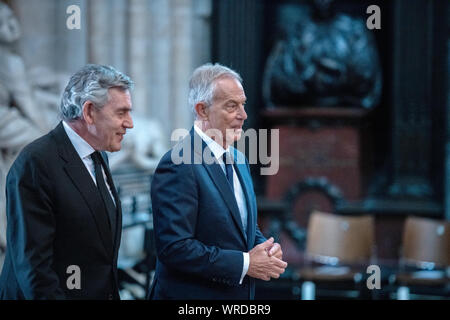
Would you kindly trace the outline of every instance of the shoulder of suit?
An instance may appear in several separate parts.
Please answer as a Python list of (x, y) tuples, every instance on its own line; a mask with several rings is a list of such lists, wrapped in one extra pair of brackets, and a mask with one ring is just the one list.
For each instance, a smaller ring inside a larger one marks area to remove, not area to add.
[(171, 156), (173, 149), (172, 147), (171, 149), (166, 152), (161, 158), (160, 163), (167, 162), (171, 162)]
[(191, 156), (193, 155), (192, 142), (193, 136), (189, 134), (178, 141), (177, 141), (177, 142), (174, 146), (165, 153), (161, 158), (160, 163), (171, 162), (173, 162), (173, 157), (183, 157), (184, 155), (184, 151), (187, 149)]
[(24, 147), (20, 153), (18, 157), (36, 157), (34, 156), (40, 157), (47, 158), (52, 156), (57, 149), (55, 141), (52, 138), (50, 132), (33, 141)]
[(47, 134), (33, 141), (24, 147), (16, 158), (14, 162), (11, 167), (11, 171), (14, 168), (20, 172), (24, 172), (25, 168), (31, 169), (31, 168), (35, 169), (42, 166), (46, 166), (54, 161), (51, 160), (57, 155), (57, 150), (56, 145), (50, 135), (51, 134)]

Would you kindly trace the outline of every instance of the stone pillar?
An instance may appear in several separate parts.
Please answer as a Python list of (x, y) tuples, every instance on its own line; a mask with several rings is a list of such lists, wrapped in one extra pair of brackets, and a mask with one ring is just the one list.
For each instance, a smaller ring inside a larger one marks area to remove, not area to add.
[[(170, 99), (172, 89), (170, 80), (172, 76), (171, 61), (172, 50), (171, 23), (171, 5), (170, 1), (164, 0), (155, 0), (150, 1), (149, 20), (149, 24), (147, 28), (148, 42), (148, 63), (149, 63), (147, 76), (146, 89), (148, 93), (149, 105), (147, 112), (148, 116), (155, 119), (160, 123), (169, 124), (170, 114), (171, 114)], [(162, 126), (164, 131), (163, 135), (165, 141), (170, 141), (171, 125)]]
[(112, 7), (116, 4), (109, 0), (95, 0), (88, 3), (89, 12), (88, 13), (89, 39), (88, 52), (89, 62), (109, 65), (111, 62), (112, 48), (111, 44), (112, 40), (112, 27), (116, 21), (111, 20)]
[(135, 116), (145, 116), (149, 107), (147, 99), (146, 83), (148, 74), (147, 63), (147, 38), (148, 26), (147, 28), (148, 12), (147, 8), (148, 1), (142, 0), (129, 0), (128, 4), (129, 8), (129, 19), (128, 17), (129, 37), (128, 54), (129, 68), (128, 73), (135, 83), (135, 88), (133, 92), (133, 105)]
[(172, 66), (171, 73), (173, 76), (171, 80), (173, 93), (171, 95), (171, 114), (172, 130), (179, 128), (189, 129), (193, 123), (192, 113), (187, 103), (188, 93), (188, 81), (193, 69), (192, 64), (192, 0), (172, 0), (172, 44), (173, 48), (172, 55)]
[(112, 0), (107, 3), (111, 2), (111, 15), (109, 18), (109, 22), (108, 27), (111, 31), (111, 39), (110, 47), (111, 55), (110, 53), (111, 64), (121, 72), (128, 73), (127, 48), (128, 44), (127, 39), (128, 38), (127, 31), (128, 18), (127, 11), (127, 0)]
[[(56, 7), (57, 15), (55, 16), (56, 26), (55, 31), (57, 56), (55, 61), (56, 65), (56, 71), (71, 74), (75, 72), (88, 62), (88, 42), (90, 34), (88, 23), (89, 8), (87, 0), (61, 0), (56, 2)], [(70, 5), (77, 5), (80, 7), (81, 19), (81, 29), (75, 29), (69, 30), (66, 25), (67, 19), (69, 16), (66, 11)]]
[(194, 69), (203, 64), (211, 61), (211, 32), (210, 28), (212, 11), (212, 4), (211, 0), (195, 0), (193, 3), (193, 22), (192, 41), (192, 45), (194, 49), (193, 54), (193, 69)]
[(57, 50), (55, 32), (55, 17), (57, 14), (56, 7), (56, 1), (50, 0), (35, 1), (21, 0), (17, 0), (12, 3), (12, 8), (17, 15), (21, 25), (22, 32), (22, 36), (19, 42), (19, 54), (23, 57), (27, 67), (42, 66), (48, 67), (53, 70), (56, 63), (58, 54)]

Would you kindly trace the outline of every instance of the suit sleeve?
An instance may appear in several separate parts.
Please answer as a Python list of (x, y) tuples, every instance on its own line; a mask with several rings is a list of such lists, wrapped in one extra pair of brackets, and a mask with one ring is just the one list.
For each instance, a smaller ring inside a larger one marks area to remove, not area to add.
[(260, 230), (258, 225), (256, 225), (256, 231), (255, 242), (255, 246), (262, 243), (266, 241), (267, 239), (262, 233)]
[(22, 153), (16, 161), (8, 174), (6, 187), (8, 224), (7, 241), (7, 248), (10, 252), (12, 258), (13, 268), (20, 287), (26, 299), (65, 299), (64, 294), (60, 287), (59, 280), (55, 272), (52, 268), (53, 256), (53, 242), (55, 235), (55, 222), (50, 197), (50, 180), (46, 168), (45, 161), (27, 155)]
[(238, 285), (241, 276), (243, 265), (243, 252), (236, 250), (228, 250), (213, 246), (206, 245), (195, 238), (195, 231), (197, 219), (198, 200), (197, 187), (191, 165), (182, 164), (176, 165), (170, 161), (170, 151), (160, 162), (153, 178), (151, 191), (156, 247), (159, 260), (170, 269), (190, 274), (213, 281), (217, 280), (230, 285)]

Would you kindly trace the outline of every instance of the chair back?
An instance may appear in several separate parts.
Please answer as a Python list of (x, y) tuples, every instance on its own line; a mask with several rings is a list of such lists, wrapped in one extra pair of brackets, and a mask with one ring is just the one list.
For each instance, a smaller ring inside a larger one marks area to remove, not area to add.
[(310, 217), (307, 233), (307, 247), (306, 252), (309, 257), (318, 262), (330, 264), (349, 264), (366, 262), (371, 258), (374, 244), (374, 220), (372, 216), (341, 216), (324, 212), (314, 211)]
[(433, 264), (436, 266), (444, 267), (450, 265), (450, 222), (441, 220), (436, 220), (427, 218), (415, 217), (408, 217), (405, 222), (402, 242), (403, 246), (401, 256), (403, 261), (414, 263), (419, 265)]

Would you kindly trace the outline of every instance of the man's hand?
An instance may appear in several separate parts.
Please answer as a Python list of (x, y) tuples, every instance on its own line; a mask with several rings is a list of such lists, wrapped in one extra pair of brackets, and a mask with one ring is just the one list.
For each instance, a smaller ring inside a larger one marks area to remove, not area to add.
[[(287, 263), (283, 261), (275, 255), (282, 255), (280, 246), (277, 247), (273, 244), (274, 240), (271, 236), (271, 238), (264, 242), (254, 247), (249, 253), (250, 260), (249, 267), (247, 274), (248, 276), (266, 281), (268, 281), (272, 278), (279, 278), (280, 274), (284, 273)], [(269, 252), (271, 252), (271, 249), (274, 249), (272, 253), (273, 255), (269, 257)]]
[(271, 247), (267, 248), (268, 254), (269, 257), (273, 256), (281, 260), (282, 260), (283, 253), (282, 252), (281, 247), (279, 243), (273, 243), (273, 245)]

